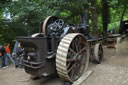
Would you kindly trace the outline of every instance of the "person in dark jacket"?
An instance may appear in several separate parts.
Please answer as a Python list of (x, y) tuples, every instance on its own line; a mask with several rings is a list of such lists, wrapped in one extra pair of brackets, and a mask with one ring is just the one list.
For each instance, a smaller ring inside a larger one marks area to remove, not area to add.
[(5, 68), (6, 67), (5, 62), (5, 49), (3, 45), (0, 49), (0, 56), (2, 60), (2, 65), (1, 63), (2, 68)]
[(24, 53), (24, 50), (21, 46), (19, 42), (18, 45), (18, 49), (17, 47), (16, 52), (18, 63), (18, 67), (21, 68), (23, 67), (23, 59), (24, 55), (23, 57)]
[(18, 68), (22, 68), (23, 66), (23, 61), (24, 49), (23, 49), (18, 41), (15, 42), (17, 43), (15, 43), (12, 55), (13, 56), (15, 57), (15, 67)]

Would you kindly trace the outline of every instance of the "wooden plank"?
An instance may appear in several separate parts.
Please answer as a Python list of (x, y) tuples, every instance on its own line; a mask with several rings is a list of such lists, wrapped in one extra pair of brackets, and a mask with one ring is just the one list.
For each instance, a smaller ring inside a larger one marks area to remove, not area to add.
[(86, 79), (91, 75), (93, 71), (87, 71), (86, 73), (82, 75), (79, 79), (72, 84), (73, 85), (81, 85), (84, 81)]

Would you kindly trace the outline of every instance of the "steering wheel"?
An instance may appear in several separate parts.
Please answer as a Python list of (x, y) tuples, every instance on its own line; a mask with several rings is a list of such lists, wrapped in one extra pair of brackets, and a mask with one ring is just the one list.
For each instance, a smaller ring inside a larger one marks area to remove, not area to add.
[(57, 19), (54, 23), (57, 25), (58, 29), (57, 30), (63, 27), (64, 23), (65, 22), (61, 19)]

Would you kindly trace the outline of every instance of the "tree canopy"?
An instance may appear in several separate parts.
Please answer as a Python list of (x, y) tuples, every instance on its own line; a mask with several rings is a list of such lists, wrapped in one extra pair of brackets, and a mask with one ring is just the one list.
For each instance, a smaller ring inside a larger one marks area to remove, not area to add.
[[(63, 19), (68, 23), (79, 24), (80, 22), (80, 16), (82, 16), (84, 11), (84, 5), (87, 3), (89, 3), (90, 14), (89, 18), (90, 18), (89, 22), (92, 33), (96, 33), (92, 31), (96, 29), (98, 34), (100, 34), (104, 31), (102, 30), (106, 30), (105, 32), (110, 29), (114, 29), (118, 31), (119, 26), (123, 10), (123, 9), (127, 7), (128, 3), (126, 0), (1, 0), (0, 3), (0, 44), (7, 42), (13, 43), (15, 41), (15, 37), (18, 36), (28, 35), (39, 31), (39, 23), (44, 20), (47, 16), (58, 16), (58, 17)], [(123, 18), (124, 20), (128, 20), (128, 18), (126, 15), (128, 11), (126, 8), (126, 12), (124, 17)]]

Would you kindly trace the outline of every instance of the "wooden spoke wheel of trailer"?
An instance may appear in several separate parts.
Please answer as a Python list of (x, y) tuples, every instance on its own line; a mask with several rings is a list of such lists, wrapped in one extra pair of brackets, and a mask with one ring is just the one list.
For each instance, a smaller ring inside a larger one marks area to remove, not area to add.
[(49, 35), (51, 35), (54, 34), (52, 35), (57, 34), (57, 32), (59, 32), (62, 28), (64, 24), (64, 21), (63, 20), (58, 18), (54, 16), (48, 16), (44, 21), (43, 26), (43, 30), (42, 28), (43, 34), (44, 36)]
[(67, 81), (73, 82), (79, 78), (87, 68), (89, 61), (89, 56), (88, 45), (87, 41), (83, 35), (79, 33), (73, 33), (66, 35), (61, 41), (58, 47), (56, 57), (56, 67), (58, 75), (64, 80)]
[(99, 43), (95, 45), (94, 50), (94, 63), (100, 64), (103, 59), (104, 55), (103, 54), (103, 48), (101, 44)]

